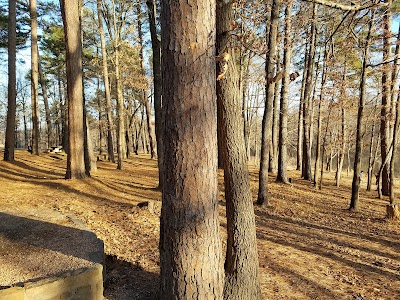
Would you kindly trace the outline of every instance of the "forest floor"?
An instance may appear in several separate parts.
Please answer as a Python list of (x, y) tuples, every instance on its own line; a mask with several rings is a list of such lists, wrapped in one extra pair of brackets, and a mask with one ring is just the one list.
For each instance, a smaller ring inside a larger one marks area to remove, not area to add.
[[(289, 171), (293, 180), (291, 185), (277, 184), (271, 175), (269, 187), (271, 199), (269, 208), (255, 207), (260, 268), (260, 282), (264, 299), (400, 299), (400, 223), (385, 219), (387, 199), (378, 200), (376, 191), (366, 192), (364, 182), (360, 197), (360, 207), (358, 212), (348, 212), (351, 178), (344, 176), (342, 187), (338, 188), (333, 183), (333, 174), (326, 174), (323, 190), (315, 190), (311, 183), (300, 179), (298, 171)], [(98, 172), (83, 180), (64, 181), (66, 161), (45, 153), (38, 157), (21, 150), (16, 152), (16, 161), (12, 164), (0, 160), (0, 206), (30, 209), (53, 209), (80, 219), (104, 241), (106, 255), (105, 296), (108, 300), (156, 299), (159, 277), (159, 260), (158, 249), (160, 204), (151, 209), (138, 208), (137, 204), (144, 201), (161, 201), (161, 195), (157, 188), (157, 163), (146, 155), (135, 156), (124, 162), (124, 171), (116, 170), (116, 165), (109, 162), (98, 161)], [(226, 222), (223, 195), (223, 175), (220, 171), (220, 207), (221, 235), (223, 240)], [(257, 192), (257, 168), (249, 167), (254, 200)]]

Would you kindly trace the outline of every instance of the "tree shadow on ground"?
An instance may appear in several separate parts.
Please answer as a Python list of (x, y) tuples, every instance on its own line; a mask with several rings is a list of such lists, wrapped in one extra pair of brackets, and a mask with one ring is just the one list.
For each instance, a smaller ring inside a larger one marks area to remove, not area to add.
[(125, 299), (134, 300), (154, 300), (158, 299), (159, 283), (159, 274), (146, 271), (139, 265), (133, 264), (124, 260), (119, 259), (115, 256), (107, 255), (105, 259), (106, 272), (104, 280), (104, 296), (109, 300), (121, 300)]

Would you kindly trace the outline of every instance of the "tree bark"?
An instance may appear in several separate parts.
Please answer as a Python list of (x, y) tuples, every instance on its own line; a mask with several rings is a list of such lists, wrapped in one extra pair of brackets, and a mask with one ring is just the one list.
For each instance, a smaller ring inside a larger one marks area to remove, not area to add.
[(53, 144), (52, 136), (53, 136), (52, 132), (51, 117), (48, 99), (47, 95), (46, 80), (46, 79), (41, 66), (40, 57), (38, 53), (38, 67), (40, 83), (42, 91), (43, 96), (43, 100), (45, 108), (45, 112), (47, 129), (47, 140), (48, 148), (52, 146)]
[(36, 0), (30, 0), (29, 7), (30, 11), (31, 27), (31, 87), (32, 109), (32, 150), (34, 155), (39, 155), (39, 142), (40, 138), (39, 127), (39, 122), (38, 99), (38, 48), (37, 44), (38, 40), (37, 33), (37, 19), (36, 4)]
[(369, 57), (369, 50), (371, 39), (372, 28), (374, 21), (374, 10), (372, 13), (371, 20), (369, 23), (368, 33), (366, 38), (364, 47), (363, 52), (363, 63), (361, 72), (360, 89), (360, 94), (358, 108), (357, 124), (356, 139), (356, 143), (354, 164), (353, 171), (352, 189), (351, 200), (349, 210), (357, 210), (358, 206), (359, 198), (360, 179), (361, 165), (361, 154), (363, 143), (363, 138), (362, 126), (364, 114), (364, 109), (366, 94), (367, 68)]
[(115, 162), (114, 153), (114, 149), (112, 133), (113, 129), (113, 123), (111, 107), (111, 100), (109, 79), (107, 58), (105, 38), (103, 24), (102, 9), (101, 5), (102, 1), (101, 0), (97, 0), (97, 9), (98, 17), (99, 31), (101, 43), (102, 60), (103, 74), (103, 80), (105, 93), (106, 105), (107, 129), (107, 144), (108, 156), (110, 161)]
[[(16, 1), (10, 0), (8, 1), (9, 8), (8, 33), (8, 102), (7, 115), (6, 134), (4, 154), (4, 160), (10, 162), (14, 161), (15, 139), (16, 117)], [(24, 110), (24, 117), (25, 115), (25, 108)]]
[[(382, 103), (381, 110), (381, 149), (381, 160), (383, 163), (386, 159), (386, 155), (391, 156), (391, 152), (388, 151), (390, 143), (389, 130), (391, 118), (390, 116), (391, 84), (391, 63), (386, 63), (383, 68), (382, 73), (382, 95), (381, 99)], [(385, 11), (383, 17), (383, 24), (384, 28), (383, 37), (383, 61), (385, 62), (389, 60), (391, 56), (390, 54), (392, 45), (391, 44), (391, 17), (392, 19), (391, 12), (392, 0), (386, 0), (388, 7)], [(382, 194), (388, 197), (390, 186), (389, 164), (385, 164), (383, 169), (382, 176)]]
[(160, 228), (160, 260), (161, 278), (160, 299), (223, 299), (223, 275), (219, 229), (217, 172), (217, 141), (215, 71), (215, 0), (194, 0), (184, 1), (166, 0), (161, 2), (162, 54), (163, 52), (162, 68), (163, 88), (162, 93), (165, 106), (165, 124), (164, 147), (165, 171)]
[(311, 121), (312, 99), (311, 95), (312, 87), (312, 80), (314, 76), (314, 65), (315, 51), (316, 29), (315, 21), (316, 9), (316, 5), (317, 4), (313, 3), (313, 9), (310, 36), (309, 50), (306, 57), (307, 63), (307, 69), (305, 86), (304, 91), (303, 116), (303, 158), (302, 177), (306, 180), (312, 180), (311, 167)]
[[(149, 103), (147, 89), (147, 85), (142, 91), (143, 102), (145, 106), (146, 114), (146, 121), (148, 132), (148, 137), (150, 149), (150, 154), (152, 159), (157, 157), (155, 141), (154, 135), (153, 133), (154, 131), (151, 120), (151, 111)], [(145, 75), (145, 71), (144, 62), (143, 55), (144, 57), (143, 40), (142, 25), (140, 16), (141, 14), (140, 3), (136, 7), (138, 17), (137, 22), (138, 33), (139, 39), (139, 47), (140, 45), (139, 57), (141, 64), (141, 72), (144, 77)]]
[(154, 100), (155, 122), (155, 128), (157, 147), (158, 162), (159, 178), (159, 189), (163, 190), (162, 189), (163, 176), (164, 172), (163, 167), (164, 162), (163, 149), (163, 125), (162, 94), (161, 87), (162, 89), (161, 64), (161, 49), (160, 42), (157, 35), (156, 22), (156, 5), (155, 0), (147, 0), (149, 23), (153, 54), (153, 78)]
[(83, 101), (82, 70), (82, 59), (81, 36), (79, 0), (68, 0), (70, 1), (61, 0), (60, 2), (63, 16), (64, 30), (66, 45), (66, 54), (67, 88), (68, 110), (68, 147), (66, 179), (79, 179), (86, 178), (84, 156), (84, 124)]
[(279, 133), (278, 146), (278, 166), (277, 181), (279, 182), (288, 183), (287, 170), (287, 161), (288, 125), (288, 102), (290, 78), (290, 66), (292, 55), (292, 39), (291, 35), (292, 27), (291, 25), (292, 21), (291, 15), (292, 13), (293, 1), (291, 0), (286, 4), (285, 13), (285, 21), (284, 44), (284, 55), (283, 60), (284, 65), (283, 69), (284, 75), (282, 83), (282, 87), (280, 103)]
[(268, 178), (269, 150), (271, 141), (273, 105), (274, 95), (274, 83), (272, 79), (274, 76), (274, 70), (275, 62), (274, 62), (276, 51), (276, 45), (279, 17), (279, 13), (282, 2), (281, 0), (274, 0), (272, 6), (271, 19), (271, 23), (268, 40), (268, 45), (269, 53), (268, 53), (265, 67), (266, 69), (266, 84), (265, 88), (266, 92), (266, 101), (264, 113), (262, 121), (262, 139), (259, 178), (259, 184), (257, 204), (261, 206), (268, 206)]
[(224, 140), (222, 149), (224, 160), (224, 174), (227, 228), (227, 245), (225, 267), (224, 299), (234, 300), (245, 299), (260, 299), (261, 297), (258, 279), (258, 260), (255, 219), (251, 194), (244, 137), (243, 133), (242, 104), (238, 71), (236, 67), (235, 53), (229, 42), (231, 28), (233, 19), (232, 12), (233, 1), (217, 0), (217, 53), (227, 53), (232, 58), (227, 62), (219, 62), (220, 66), (227, 63), (227, 73), (221, 80), (217, 81), (217, 101), (222, 109), (221, 119)]

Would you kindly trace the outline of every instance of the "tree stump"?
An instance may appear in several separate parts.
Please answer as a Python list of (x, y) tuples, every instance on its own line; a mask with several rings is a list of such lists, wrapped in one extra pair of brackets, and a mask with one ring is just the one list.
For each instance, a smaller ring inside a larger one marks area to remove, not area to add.
[(386, 206), (387, 216), (387, 218), (391, 219), (395, 219), (400, 220), (400, 206), (397, 204), (390, 204)]

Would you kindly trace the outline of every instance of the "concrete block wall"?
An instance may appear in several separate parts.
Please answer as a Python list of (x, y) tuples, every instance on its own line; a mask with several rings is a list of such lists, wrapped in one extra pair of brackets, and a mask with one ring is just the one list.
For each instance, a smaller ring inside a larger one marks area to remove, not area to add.
[(68, 272), (55, 276), (33, 282), (26, 283), (21, 286), (12, 287), (7, 289), (0, 290), (0, 300), (103, 300), (103, 268), (101, 264), (96, 264), (94, 267), (76, 270)]

